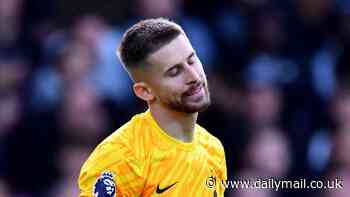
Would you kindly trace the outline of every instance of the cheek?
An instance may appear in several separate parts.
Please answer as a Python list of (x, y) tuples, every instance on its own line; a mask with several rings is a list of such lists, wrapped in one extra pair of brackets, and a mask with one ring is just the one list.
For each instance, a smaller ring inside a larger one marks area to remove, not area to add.
[(199, 67), (201, 68), (198, 68), (198, 72), (201, 77), (201, 80), (206, 83), (204, 84), (207, 84), (207, 78), (205, 73), (203, 69), (203, 67)]
[(156, 90), (156, 94), (160, 97), (177, 97), (181, 96), (184, 91), (183, 87), (180, 82), (176, 80), (171, 80), (173, 81), (162, 82), (164, 83), (158, 83), (163, 85), (158, 85)]
[(198, 73), (200, 73), (204, 78), (205, 76), (205, 74), (203, 66), (201, 62), (199, 60), (199, 62), (196, 66)]

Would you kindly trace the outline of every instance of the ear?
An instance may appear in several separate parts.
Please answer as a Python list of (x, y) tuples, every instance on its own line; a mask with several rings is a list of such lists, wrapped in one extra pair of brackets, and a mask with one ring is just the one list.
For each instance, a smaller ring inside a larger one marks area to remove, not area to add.
[(136, 82), (135, 84), (134, 82), (133, 88), (135, 95), (141, 99), (147, 102), (149, 102), (155, 99), (155, 95), (154, 95), (152, 90), (149, 85), (144, 82)]

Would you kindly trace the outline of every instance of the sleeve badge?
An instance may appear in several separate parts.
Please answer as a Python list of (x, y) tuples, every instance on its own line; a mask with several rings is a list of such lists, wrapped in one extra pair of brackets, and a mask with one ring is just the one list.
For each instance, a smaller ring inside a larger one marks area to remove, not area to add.
[(103, 172), (102, 174), (97, 180), (94, 186), (93, 191), (93, 196), (96, 197), (115, 197), (116, 187), (113, 174), (110, 172)]

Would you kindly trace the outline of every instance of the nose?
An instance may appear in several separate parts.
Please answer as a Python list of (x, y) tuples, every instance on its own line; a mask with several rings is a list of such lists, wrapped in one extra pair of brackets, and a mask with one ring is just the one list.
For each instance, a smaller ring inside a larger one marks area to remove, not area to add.
[(185, 66), (187, 67), (186, 71), (187, 69), (187, 84), (191, 84), (196, 83), (200, 80), (200, 76), (197, 70), (192, 66)]

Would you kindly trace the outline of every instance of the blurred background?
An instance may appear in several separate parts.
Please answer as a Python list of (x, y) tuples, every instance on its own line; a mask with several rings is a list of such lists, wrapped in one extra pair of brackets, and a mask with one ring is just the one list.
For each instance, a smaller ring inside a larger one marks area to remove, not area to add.
[(115, 51), (125, 29), (142, 18), (165, 16), (183, 25), (206, 70), (213, 103), (209, 110), (200, 114), (199, 122), (221, 140), (225, 148), (229, 179), (268, 177), (287, 179), (327, 180), (336, 177), (343, 179), (345, 188), (341, 190), (286, 190), (275, 192), (267, 189), (250, 191), (246, 190), (227, 191), (226, 195), (232, 197), (346, 197), (350, 196), (349, 182), (350, 178), (350, 0), (344, 0), (177, 0), (106, 0), (102, 1), (84, 0), (0, 0), (0, 197), (57, 197), (78, 196), (77, 178), (82, 163), (101, 140), (131, 118), (133, 114), (143, 112), (147, 106), (133, 96), (130, 80), (115, 56)]

